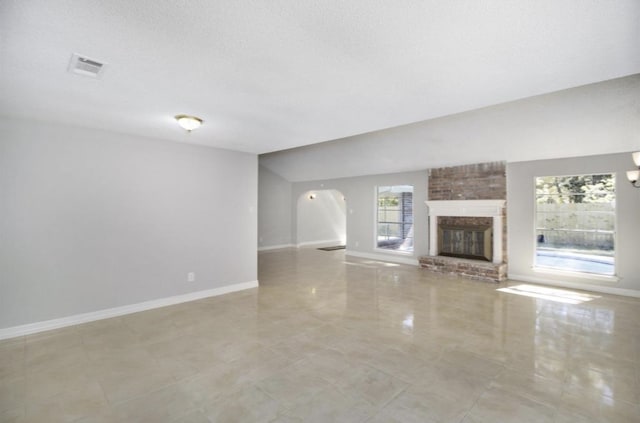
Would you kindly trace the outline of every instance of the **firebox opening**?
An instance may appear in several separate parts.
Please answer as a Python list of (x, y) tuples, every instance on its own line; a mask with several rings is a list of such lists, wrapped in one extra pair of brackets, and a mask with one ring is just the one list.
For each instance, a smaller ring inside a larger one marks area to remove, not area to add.
[(438, 225), (438, 255), (487, 261), (492, 262), (492, 226), (460, 226)]

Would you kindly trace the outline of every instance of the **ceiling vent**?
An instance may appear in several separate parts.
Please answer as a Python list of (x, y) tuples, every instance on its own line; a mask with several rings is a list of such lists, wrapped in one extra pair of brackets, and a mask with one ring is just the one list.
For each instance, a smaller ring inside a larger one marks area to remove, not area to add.
[(68, 69), (69, 72), (77, 74), (94, 78), (101, 78), (102, 75), (106, 66), (106, 64), (84, 56), (74, 53), (71, 58)]

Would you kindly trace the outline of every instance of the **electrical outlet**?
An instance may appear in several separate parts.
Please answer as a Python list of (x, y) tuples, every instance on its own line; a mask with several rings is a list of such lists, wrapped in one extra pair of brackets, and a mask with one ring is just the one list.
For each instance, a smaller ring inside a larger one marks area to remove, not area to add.
[(187, 275), (187, 281), (190, 282), (194, 282), (195, 280), (195, 273), (193, 272), (189, 272)]

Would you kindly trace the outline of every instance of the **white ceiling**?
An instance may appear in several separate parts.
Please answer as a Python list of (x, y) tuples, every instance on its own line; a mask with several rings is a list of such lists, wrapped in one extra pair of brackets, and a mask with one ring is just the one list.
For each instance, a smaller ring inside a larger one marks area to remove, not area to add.
[[(561, 0), (478, 1), (406, 0), (200, 0), (180, 1), (158, 0), (0, 0), (0, 115), (44, 120), (256, 153), (265, 153), (375, 131), (628, 75), (640, 73), (640, 0)], [(67, 64), (73, 52), (109, 63), (102, 79), (96, 80), (67, 73)], [(203, 127), (189, 135), (177, 127), (171, 117), (180, 113), (194, 114), (206, 120)]]
[[(420, 170), (465, 164), (499, 161), (513, 162), (626, 152), (640, 150), (640, 74), (500, 104), (457, 114), (338, 140), (260, 155), (260, 164), (290, 181), (304, 181)], [(634, 166), (629, 154), (629, 169)]]

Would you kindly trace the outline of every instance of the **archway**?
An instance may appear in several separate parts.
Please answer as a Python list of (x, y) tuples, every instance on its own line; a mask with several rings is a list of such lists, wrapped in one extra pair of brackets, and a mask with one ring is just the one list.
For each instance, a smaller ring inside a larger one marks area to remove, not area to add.
[(339, 191), (332, 189), (325, 190), (314, 190), (305, 192), (298, 198), (297, 205), (297, 246), (309, 246), (314, 245), (321, 246), (346, 245), (346, 203), (344, 195)]

